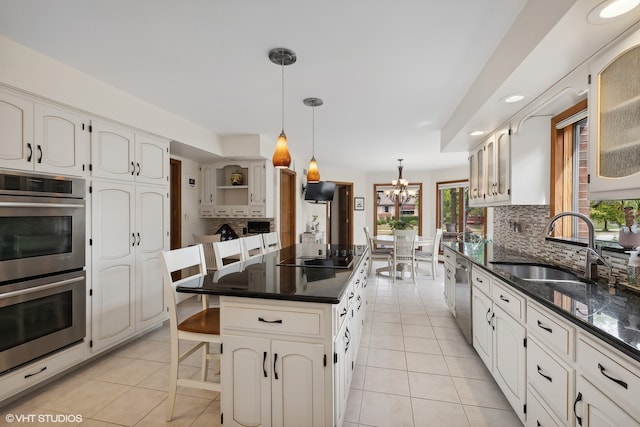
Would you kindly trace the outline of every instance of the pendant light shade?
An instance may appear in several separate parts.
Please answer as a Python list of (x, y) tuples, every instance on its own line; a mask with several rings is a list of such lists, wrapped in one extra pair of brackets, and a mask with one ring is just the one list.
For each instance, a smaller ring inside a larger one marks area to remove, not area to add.
[(315, 107), (323, 105), (323, 100), (318, 98), (307, 98), (302, 101), (307, 106), (312, 107), (312, 157), (309, 163), (307, 174), (307, 183), (316, 183), (320, 181), (320, 174), (318, 168), (317, 162), (315, 158)]
[(297, 58), (294, 52), (285, 48), (278, 48), (270, 50), (269, 54), (269, 58), (272, 63), (282, 66), (282, 98), (281, 102), (282, 110), (282, 129), (276, 143), (276, 147), (272, 159), (273, 165), (277, 168), (288, 168), (291, 162), (291, 157), (288, 148), (287, 138), (284, 129), (284, 66), (295, 63)]

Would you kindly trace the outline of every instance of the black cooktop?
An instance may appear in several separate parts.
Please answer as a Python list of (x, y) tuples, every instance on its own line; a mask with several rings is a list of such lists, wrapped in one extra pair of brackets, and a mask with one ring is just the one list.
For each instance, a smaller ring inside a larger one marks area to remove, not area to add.
[(282, 258), (278, 264), (279, 266), (300, 267), (323, 268), (344, 269), (349, 269), (353, 262), (353, 253), (350, 251), (342, 251), (338, 250), (334, 251), (324, 250), (315, 255), (295, 253)]

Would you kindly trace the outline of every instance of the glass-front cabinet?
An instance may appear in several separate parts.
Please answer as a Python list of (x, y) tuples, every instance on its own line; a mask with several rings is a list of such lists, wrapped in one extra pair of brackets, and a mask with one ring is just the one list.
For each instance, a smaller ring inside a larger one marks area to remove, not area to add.
[(591, 199), (616, 198), (640, 198), (640, 120), (640, 33), (636, 33), (592, 61), (589, 68), (592, 86), (589, 101), (590, 116), (597, 120), (591, 120), (590, 139), (590, 178), (589, 191)]

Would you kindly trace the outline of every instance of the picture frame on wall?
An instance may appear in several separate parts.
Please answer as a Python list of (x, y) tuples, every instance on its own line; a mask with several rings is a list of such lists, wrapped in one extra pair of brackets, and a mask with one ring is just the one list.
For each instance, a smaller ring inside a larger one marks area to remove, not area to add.
[(364, 197), (354, 197), (354, 210), (359, 211), (363, 211), (364, 209)]

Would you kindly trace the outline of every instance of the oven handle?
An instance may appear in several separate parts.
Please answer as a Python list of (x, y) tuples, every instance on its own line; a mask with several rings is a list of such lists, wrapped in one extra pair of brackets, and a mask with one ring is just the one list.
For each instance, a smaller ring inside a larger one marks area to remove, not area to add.
[(81, 281), (85, 279), (84, 277), (78, 277), (61, 281), (40, 286), (36, 286), (25, 289), (3, 293), (0, 294), (0, 300), (6, 299), (17, 296), (36, 292), (57, 287), (64, 285)]
[(0, 207), (18, 207), (41, 208), (48, 208), (52, 207), (57, 208), (84, 208), (84, 204), (70, 204), (48, 203), (37, 203), (15, 202), (0, 202)]

